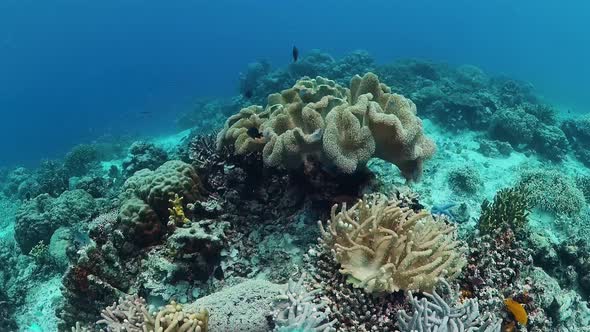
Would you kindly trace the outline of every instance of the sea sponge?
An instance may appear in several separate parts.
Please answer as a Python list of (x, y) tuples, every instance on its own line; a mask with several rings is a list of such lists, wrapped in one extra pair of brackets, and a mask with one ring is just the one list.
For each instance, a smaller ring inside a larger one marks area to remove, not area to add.
[(387, 200), (384, 196), (377, 195), (365, 197), (349, 209), (343, 204), (341, 211), (337, 213), (337, 205), (333, 206), (330, 220), (325, 227), (319, 222), (323, 244), (334, 253), (336, 259), (341, 265), (340, 273), (348, 275), (348, 281), (357, 287), (363, 288), (370, 293), (387, 293), (402, 290), (432, 291), (438, 279), (442, 277), (452, 280), (458, 275), (465, 263), (459, 243), (455, 239), (455, 227), (434, 218), (426, 211), (415, 213), (408, 208), (400, 206), (400, 202), (396, 200)]
[(252, 106), (229, 118), (218, 136), (218, 149), (233, 145), (237, 154), (262, 151), (265, 164), (274, 167), (297, 168), (310, 159), (316, 160), (328, 167), (347, 174), (354, 173), (372, 157), (378, 157), (396, 164), (407, 179), (418, 179), (421, 173), (423, 161), (431, 157), (435, 151), (435, 144), (424, 135), (421, 121), (416, 115), (416, 107), (410, 100), (400, 95), (390, 93), (390, 88), (380, 82), (375, 74), (368, 73), (362, 77), (357, 75), (352, 78), (349, 90), (322, 76), (314, 79), (305, 77), (296, 82), (294, 86), (281, 92), (269, 95), (266, 108)]

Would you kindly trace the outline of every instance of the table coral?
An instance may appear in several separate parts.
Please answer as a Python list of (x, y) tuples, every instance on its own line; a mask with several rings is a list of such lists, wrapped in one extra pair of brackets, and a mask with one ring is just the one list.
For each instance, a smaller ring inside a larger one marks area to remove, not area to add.
[(454, 236), (455, 227), (435, 219), (426, 211), (416, 213), (409, 209), (400, 206), (400, 202), (396, 200), (388, 200), (382, 196), (372, 196), (360, 201), (349, 209), (344, 205), (338, 214), (336, 205), (332, 208), (330, 221), (324, 226), (319, 222), (324, 245), (333, 250), (336, 258), (342, 267), (340, 272), (349, 276), (348, 281), (369, 292), (384, 293), (407, 290), (431, 291), (440, 277), (452, 279), (458, 274), (465, 263), (460, 247)]

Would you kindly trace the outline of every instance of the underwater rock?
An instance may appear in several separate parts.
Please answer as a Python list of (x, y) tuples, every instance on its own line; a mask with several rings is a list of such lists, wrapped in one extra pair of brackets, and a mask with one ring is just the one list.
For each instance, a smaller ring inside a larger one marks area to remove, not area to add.
[[(416, 114), (416, 107), (412, 101), (398, 94), (392, 94), (390, 88), (380, 82), (375, 74), (367, 73), (362, 78), (357, 75), (350, 81), (350, 91), (331, 80), (320, 77), (313, 79), (306, 77), (300, 80), (290, 89), (269, 96), (266, 108), (255, 106), (244, 109), (227, 120), (224, 129), (219, 133), (217, 148), (233, 147), (235, 154), (242, 155), (254, 152), (262, 152), (264, 161), (267, 166), (291, 169), (301, 168), (310, 161), (318, 160), (325, 168), (350, 175), (363, 168), (372, 156), (394, 163), (408, 180), (416, 180), (421, 176), (423, 162), (430, 158), (435, 152), (434, 142), (424, 135), (421, 121)], [(250, 132), (263, 133), (251, 137)]]

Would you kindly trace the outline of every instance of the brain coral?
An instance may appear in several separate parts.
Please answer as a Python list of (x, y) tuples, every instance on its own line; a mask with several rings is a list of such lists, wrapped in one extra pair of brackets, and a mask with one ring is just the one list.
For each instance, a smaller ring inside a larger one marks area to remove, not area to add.
[(388, 200), (382, 196), (377, 195), (361, 200), (349, 209), (344, 205), (338, 214), (336, 205), (332, 208), (331, 219), (325, 227), (319, 222), (323, 244), (334, 254), (336, 259), (341, 265), (341, 273), (348, 275), (348, 279), (354, 286), (364, 288), (367, 292), (374, 293), (394, 292), (400, 290), (414, 290), (431, 292), (439, 278), (443, 277), (451, 280), (460, 272), (465, 263), (459, 244), (455, 239), (455, 228), (440, 220), (436, 220), (426, 211), (415, 213), (410, 209), (399, 206), (400, 201)]
[(168, 219), (169, 214), (170, 200), (176, 196), (183, 197), (185, 203), (190, 203), (200, 199), (203, 191), (199, 177), (192, 166), (181, 161), (173, 160), (165, 163), (154, 171), (144, 169), (137, 172), (124, 183), (121, 209), (118, 217), (124, 229), (128, 229), (127, 235), (134, 237), (139, 242), (149, 243), (158, 239)]
[(266, 165), (275, 167), (296, 168), (311, 158), (319, 161), (344, 173), (354, 173), (372, 157), (377, 157), (396, 164), (407, 179), (416, 179), (420, 176), (423, 162), (435, 153), (435, 143), (424, 135), (421, 121), (416, 115), (416, 106), (412, 101), (398, 94), (392, 94), (390, 88), (380, 82), (375, 74), (368, 73), (362, 77), (356, 75), (351, 81), (349, 90), (324, 77), (310, 78), (304, 77), (291, 88), (268, 96), (267, 107), (253, 106), (244, 109), (227, 120), (224, 128), (218, 135), (218, 148), (232, 145), (236, 154), (244, 154), (261, 151)]

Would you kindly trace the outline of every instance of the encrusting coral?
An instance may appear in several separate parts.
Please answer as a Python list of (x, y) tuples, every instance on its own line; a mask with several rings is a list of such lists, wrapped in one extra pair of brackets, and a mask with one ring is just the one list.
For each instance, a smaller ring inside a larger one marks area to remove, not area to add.
[(269, 96), (266, 108), (251, 106), (230, 117), (226, 122), (223, 130), (218, 134), (217, 147), (233, 146), (235, 154), (245, 154), (253, 152), (262, 152), (265, 164), (274, 167), (296, 168), (314, 158), (325, 165), (347, 174), (354, 173), (374, 156), (396, 164), (406, 179), (416, 180), (420, 177), (423, 163), (435, 153), (435, 143), (424, 135), (421, 121), (416, 115), (416, 106), (412, 101), (400, 95), (391, 93), (391, 89), (380, 82), (375, 74), (368, 73), (361, 77), (357, 75), (352, 78), (349, 90), (330, 80), (319, 76), (315, 80), (305, 76), (291, 88)]
[(459, 244), (455, 239), (455, 228), (439, 219), (434, 219), (427, 210), (416, 213), (405, 207), (400, 207), (399, 200), (389, 200), (380, 195), (365, 197), (349, 209), (343, 204), (341, 212), (337, 213), (337, 204), (332, 208), (330, 220), (325, 227), (319, 222), (323, 244), (333, 252), (337, 261), (341, 264), (340, 272), (348, 276), (348, 282), (371, 293), (386, 293), (404, 290), (431, 291), (440, 277), (452, 279), (459, 274), (465, 262)]

